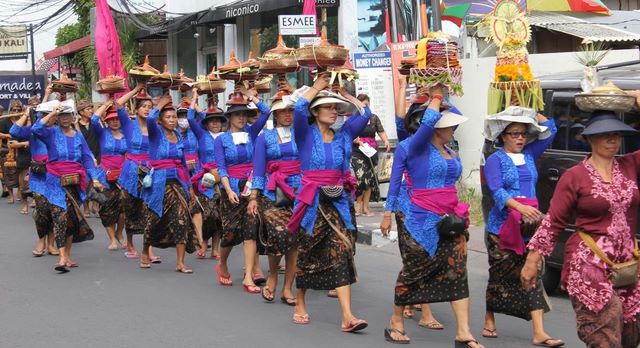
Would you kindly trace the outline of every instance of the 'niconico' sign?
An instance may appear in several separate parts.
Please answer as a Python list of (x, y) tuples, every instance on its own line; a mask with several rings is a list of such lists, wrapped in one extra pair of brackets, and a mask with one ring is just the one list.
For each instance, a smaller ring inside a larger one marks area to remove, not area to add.
[(230, 18), (257, 13), (260, 11), (260, 3), (248, 3), (237, 7), (229, 8), (225, 9), (225, 17)]
[(0, 55), (24, 54), (28, 52), (27, 39), (27, 30), (26, 26), (0, 26)]

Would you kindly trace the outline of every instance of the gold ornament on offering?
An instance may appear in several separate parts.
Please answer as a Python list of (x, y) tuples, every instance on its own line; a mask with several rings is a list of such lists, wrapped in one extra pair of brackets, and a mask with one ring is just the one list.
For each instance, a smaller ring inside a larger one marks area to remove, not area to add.
[(331, 67), (327, 69), (327, 73), (330, 73), (330, 83), (335, 87), (343, 87), (345, 82), (348, 82), (359, 78), (357, 71), (354, 68), (349, 57), (347, 59), (343, 65), (338, 67)]

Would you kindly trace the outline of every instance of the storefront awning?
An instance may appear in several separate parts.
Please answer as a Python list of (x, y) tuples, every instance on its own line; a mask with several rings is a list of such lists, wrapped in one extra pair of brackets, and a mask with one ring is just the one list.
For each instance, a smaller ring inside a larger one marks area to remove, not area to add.
[(202, 23), (218, 22), (233, 21), (236, 17), (255, 14), (268, 11), (272, 11), (290, 7), (301, 7), (304, 1), (300, 0), (239, 0), (232, 3), (218, 7), (207, 13), (200, 21)]
[(533, 11), (528, 16), (530, 25), (537, 27), (564, 33), (576, 37), (582, 38), (584, 42), (640, 42), (640, 33), (638, 33), (618, 28), (603, 22), (603, 16), (593, 16), (580, 18), (562, 13), (548, 12), (539, 12)]
[(90, 46), (91, 42), (91, 38), (88, 34), (87, 36), (81, 38), (73, 41), (69, 43), (58, 47), (52, 50), (44, 52), (44, 59), (51, 59), (79, 51), (86, 47)]

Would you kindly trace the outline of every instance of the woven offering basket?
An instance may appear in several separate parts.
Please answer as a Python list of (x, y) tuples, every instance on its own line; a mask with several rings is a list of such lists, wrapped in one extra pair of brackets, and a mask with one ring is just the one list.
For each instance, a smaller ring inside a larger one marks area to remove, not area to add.
[(215, 94), (225, 92), (227, 83), (226, 84), (226, 80), (219, 79), (221, 80), (211, 80), (203, 82), (197, 82), (195, 85), (200, 95), (209, 94)]
[(295, 55), (290, 54), (288, 55), (284, 55), (277, 58), (269, 58), (263, 57), (258, 59), (260, 62), (260, 67), (259, 69), (261, 73), (270, 74), (274, 74), (294, 72), (298, 70), (298, 63), (296, 59)]
[(344, 64), (349, 55), (349, 50), (341, 46), (327, 44), (329, 43), (325, 41), (317, 45), (311, 45), (296, 49), (295, 53), (297, 61), (300, 66), (309, 67), (327, 68), (333, 66), (340, 66)]
[(452, 95), (461, 96), (463, 95), (462, 80), (462, 68), (428, 68), (411, 68), (410, 71), (408, 82), (417, 84), (418, 86), (425, 87), (431, 87), (440, 84), (446, 86)]
[(608, 110), (618, 112), (629, 112), (636, 104), (636, 98), (630, 95), (624, 94), (610, 94), (580, 93), (575, 95), (575, 102), (579, 109), (586, 112), (591, 112), (597, 110)]

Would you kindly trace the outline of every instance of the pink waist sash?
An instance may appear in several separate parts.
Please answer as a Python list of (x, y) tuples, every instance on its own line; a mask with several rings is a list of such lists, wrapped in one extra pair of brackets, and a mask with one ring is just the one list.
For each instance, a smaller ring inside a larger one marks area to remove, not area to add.
[(197, 163), (199, 162), (199, 158), (197, 154), (193, 153), (188, 153), (190, 154), (185, 153), (185, 160), (188, 161), (195, 161), (195, 163)]
[(293, 200), (294, 196), (294, 190), (286, 183), (286, 179), (292, 176), (300, 173), (300, 160), (290, 160), (288, 161), (270, 161), (267, 165), (267, 171), (270, 175), (269, 180), (266, 186), (267, 190), (275, 190), (277, 186), (281, 188), (283, 192), (288, 198)]
[(48, 159), (48, 155), (37, 155), (39, 156), (34, 156), (32, 157), (32, 161), (39, 162), (46, 162)]
[(322, 186), (343, 186), (343, 175), (344, 173), (338, 170), (307, 170), (302, 173), (301, 185), (297, 194), (298, 203), (293, 212), (292, 217), (287, 227), (290, 232), (295, 233), (298, 229), (308, 207), (312, 204), (318, 189)]
[(157, 170), (170, 169), (177, 169), (178, 178), (182, 183), (186, 185), (189, 181), (189, 177), (187, 172), (181, 161), (176, 159), (166, 159), (162, 160), (155, 160), (150, 162), (150, 167)]
[[(519, 255), (523, 255), (525, 251), (525, 245), (523, 237), (522, 238), (521, 227), (522, 215), (516, 209), (508, 209), (508, 216), (501, 228), (499, 232), (499, 248), (503, 250), (511, 250), (515, 252)], [(514, 200), (521, 204), (531, 206), (537, 209), (538, 207), (538, 200), (535, 198), (515, 197)]]
[(142, 163), (144, 162), (148, 162), (150, 158), (148, 154), (131, 154), (127, 153), (126, 155), (126, 159), (132, 160), (134, 162), (138, 165), (144, 164)]
[(121, 169), (123, 165), (125, 157), (124, 156), (114, 155), (105, 155), (101, 156), (101, 167), (105, 169), (106, 170)]
[(80, 188), (82, 192), (86, 191), (88, 182), (86, 172), (84, 168), (80, 163), (72, 161), (54, 161), (46, 163), (47, 172), (55, 176), (60, 177), (66, 175), (78, 174), (80, 178)]
[(412, 189), (411, 194), (411, 202), (421, 208), (430, 211), (438, 215), (452, 214), (452, 213), (460, 217), (468, 217), (469, 213), (469, 204), (464, 203), (459, 201), (457, 195), (457, 189), (453, 186), (435, 189)]
[(229, 177), (242, 180), (247, 179), (253, 167), (252, 163), (246, 163), (244, 164), (239, 164), (228, 167), (227, 170)]

